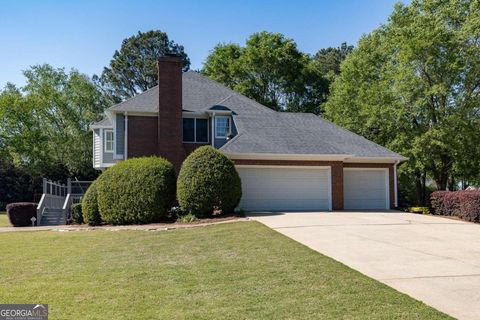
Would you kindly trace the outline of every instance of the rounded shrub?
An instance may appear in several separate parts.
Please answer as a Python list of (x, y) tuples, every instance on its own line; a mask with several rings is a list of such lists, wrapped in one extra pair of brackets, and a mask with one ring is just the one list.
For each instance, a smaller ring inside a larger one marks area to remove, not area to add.
[(99, 211), (98, 205), (97, 192), (97, 188), (98, 182), (101, 178), (101, 176), (91, 184), (85, 193), (82, 198), (82, 202), (81, 207), (83, 219), (84, 222), (90, 225), (98, 225), (102, 222)]
[[(37, 213), (36, 209), (37, 207), (37, 203), (27, 202), (22, 202), (18, 203), (11, 203), (6, 206), (7, 214), (11, 224), (16, 227), (32, 226), (31, 218), (34, 217), (36, 218)], [(40, 221), (36, 221), (36, 225), (38, 225)]]
[(204, 146), (197, 149), (188, 156), (182, 165), (177, 182), (177, 198), (182, 210), (193, 214), (198, 217), (206, 216), (210, 214), (215, 210), (222, 210), (222, 212), (231, 212), (238, 204), (242, 195), (241, 185), (241, 181), (232, 161), (219, 151), (210, 146)]
[(118, 163), (105, 171), (102, 175), (98, 185), (98, 206), (102, 220), (111, 224), (138, 224), (151, 222), (166, 218), (168, 210), (170, 209), (175, 199), (175, 170), (172, 164), (163, 158), (155, 157), (144, 157), (142, 158), (133, 158)]

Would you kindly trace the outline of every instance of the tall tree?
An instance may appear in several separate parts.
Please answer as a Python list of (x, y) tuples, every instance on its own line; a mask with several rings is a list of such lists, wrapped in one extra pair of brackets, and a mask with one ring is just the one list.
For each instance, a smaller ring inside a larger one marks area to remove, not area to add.
[(123, 40), (120, 50), (115, 51), (109, 67), (105, 67), (100, 78), (95, 77), (95, 80), (100, 83), (106, 94), (113, 102), (117, 103), (122, 101), (157, 85), (158, 79), (157, 63), (158, 57), (168, 54), (176, 54), (183, 57), (184, 72), (189, 69), (190, 63), (188, 56), (184, 51), (184, 47), (169, 39), (167, 34), (158, 30), (152, 30), (145, 33), (141, 32)]
[(349, 53), (351, 53), (354, 47), (344, 42), (338, 47), (329, 47), (320, 49), (313, 57), (314, 62), (315, 60), (316, 65), (321, 73), (325, 75), (329, 74), (338, 75), (340, 74), (340, 65), (345, 59)]
[(53, 178), (64, 178), (68, 175), (86, 178), (96, 175), (91, 165), (92, 152), (91, 145), (92, 137), (88, 127), (90, 123), (99, 119), (106, 105), (104, 98), (89, 78), (75, 70), (66, 73), (63, 69), (56, 69), (48, 65), (34, 66), (24, 72), (26, 79), (26, 86), (20, 89), (10, 84), (0, 92), (0, 143), (2, 147), (4, 156), (10, 158), (17, 167), (23, 168), (32, 176), (47, 176)]
[(223, 44), (217, 45), (206, 59), (202, 72), (211, 78), (218, 81), (275, 110), (306, 112), (319, 112), (319, 106), (323, 101), (325, 97), (324, 93), (327, 87), (322, 75), (310, 65), (310, 58), (305, 54), (299, 51), (294, 41), (278, 33), (260, 32), (250, 36), (244, 47), (233, 44)]
[(438, 189), (446, 189), (450, 181), (451, 187), (456, 187), (455, 180), (461, 179), (471, 181), (479, 178), (480, 166), (479, 160), (480, 130), (480, 5), (479, 1), (459, 0), (452, 1), (415, 0), (409, 5), (396, 5), (388, 23), (361, 39), (356, 50), (348, 55), (341, 68), (341, 73), (332, 86), (332, 93), (326, 105), (326, 115), (335, 122), (405, 155), (410, 159), (402, 168), (403, 175), (401, 179), (414, 181), (416, 190), (416, 202), (425, 203), (427, 179), (433, 179)]

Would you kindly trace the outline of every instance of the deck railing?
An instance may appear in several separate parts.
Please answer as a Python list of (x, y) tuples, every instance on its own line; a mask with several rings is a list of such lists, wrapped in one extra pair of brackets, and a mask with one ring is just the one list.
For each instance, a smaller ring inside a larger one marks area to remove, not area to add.
[(59, 182), (56, 182), (43, 178), (43, 193), (40, 201), (37, 207), (37, 224), (38, 226), (46, 209), (61, 209), (67, 222), (71, 215), (71, 205), (80, 202), (83, 195), (93, 181), (79, 181), (77, 180), (73, 181), (69, 178), (66, 185)]

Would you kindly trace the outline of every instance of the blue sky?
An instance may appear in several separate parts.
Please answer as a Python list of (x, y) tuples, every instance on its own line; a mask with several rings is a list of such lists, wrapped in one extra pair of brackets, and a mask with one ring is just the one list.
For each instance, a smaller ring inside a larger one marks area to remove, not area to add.
[(176, 0), (160, 1), (86, 0), (82, 1), (22, 0), (12, 1), (0, 0), (0, 88), (8, 82), (24, 85), (22, 71), (34, 64), (48, 63), (56, 67), (75, 68), (88, 75), (99, 74), (109, 62), (115, 50), (119, 48), (123, 39), (140, 31), (159, 29), (167, 33), (172, 40), (183, 45), (191, 60), (193, 69), (199, 69), (209, 52), (218, 42), (231, 42), (243, 44), (250, 34), (263, 30), (282, 33), (296, 41), (300, 50), (313, 54), (321, 48), (340, 45), (344, 41), (354, 45), (362, 35), (371, 31), (387, 20), (397, 0), (334, 0), (310, 1), (306, 0), (274, 1), (249, 0), (225, 1), (214, 0), (180, 1)]

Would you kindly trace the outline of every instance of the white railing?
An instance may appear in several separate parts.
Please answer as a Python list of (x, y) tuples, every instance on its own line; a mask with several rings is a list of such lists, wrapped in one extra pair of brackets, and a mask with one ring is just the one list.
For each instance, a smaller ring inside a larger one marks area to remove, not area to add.
[(65, 218), (65, 221), (68, 221), (70, 217), (71, 213), (71, 207), (73, 202), (73, 198), (71, 194), (69, 192), (66, 197), (62, 208), (63, 214)]
[(40, 222), (44, 212), (45, 208), (45, 199), (46, 195), (44, 194), (43, 194), (39, 203), (37, 207), (37, 215), (36, 219), (37, 223), (37, 226), (40, 225)]
[(62, 209), (64, 205), (66, 196), (67, 196), (69, 189), (67, 185), (56, 182), (43, 178), (43, 193), (40, 201), (37, 207), (37, 226), (40, 225), (41, 219), (46, 209)]
[(93, 181), (72, 181), (69, 178), (66, 185), (43, 178), (43, 193), (40, 201), (37, 207), (37, 225), (40, 225), (41, 219), (46, 209), (61, 209), (67, 222), (71, 215), (71, 208), (72, 204), (80, 202), (82, 197), (92, 182)]

